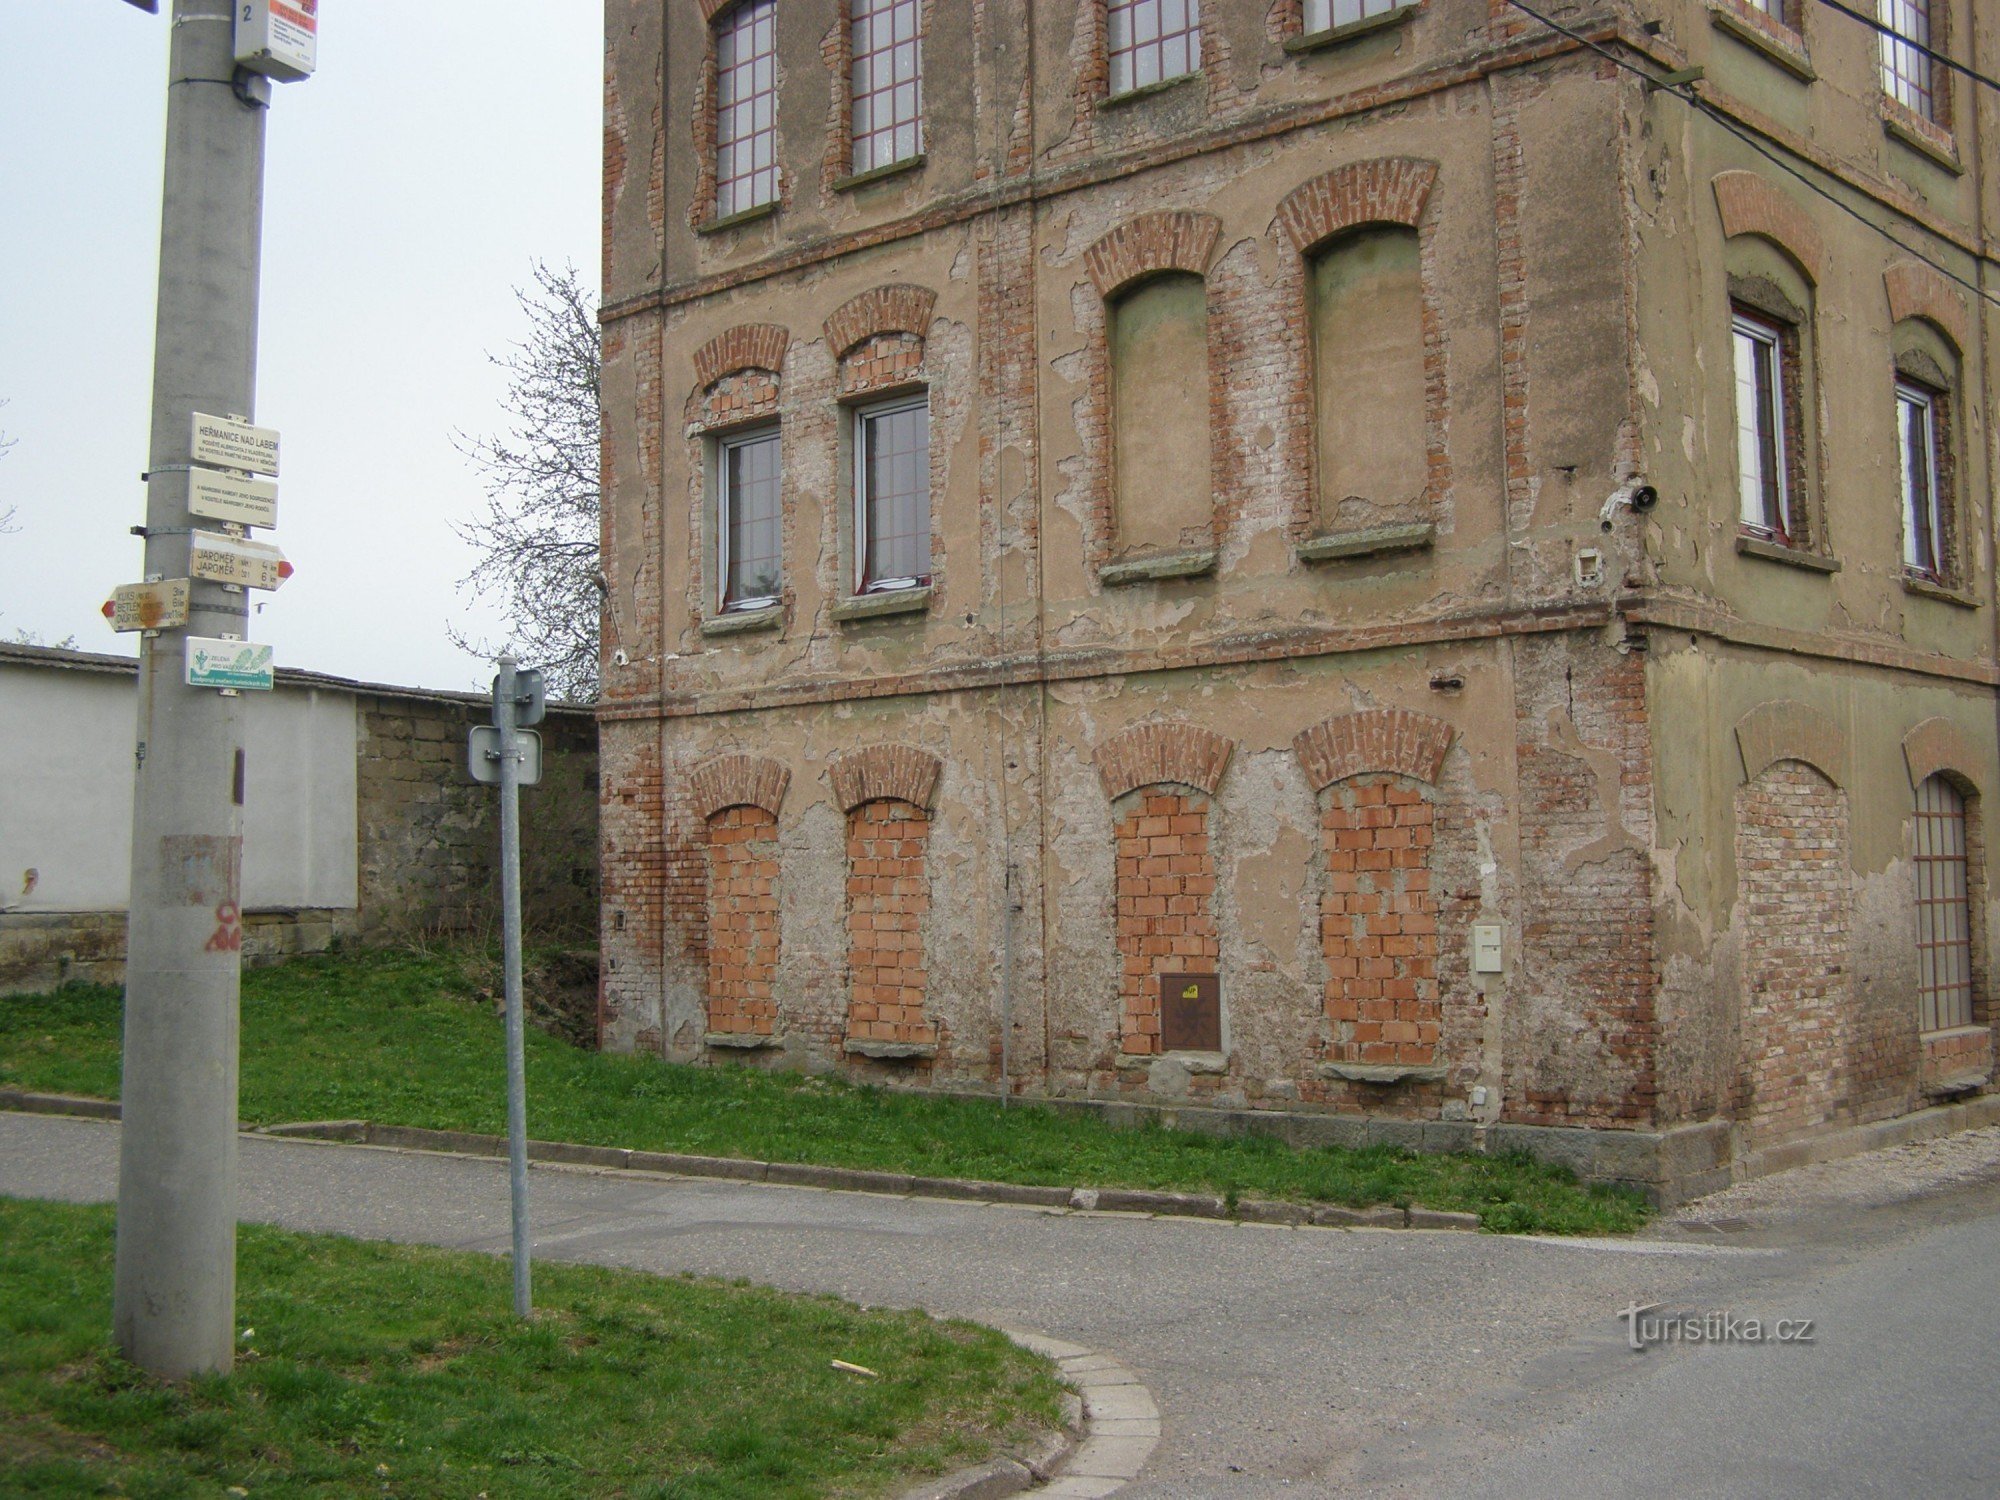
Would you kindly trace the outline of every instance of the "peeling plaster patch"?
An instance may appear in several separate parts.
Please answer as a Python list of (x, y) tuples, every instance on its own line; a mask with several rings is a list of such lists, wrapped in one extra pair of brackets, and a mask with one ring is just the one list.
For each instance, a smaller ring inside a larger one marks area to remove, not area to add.
[(1304, 979), (1298, 952), (1303, 877), (1313, 854), (1312, 840), (1296, 826), (1281, 825), (1265, 853), (1246, 856), (1236, 866), (1244, 935), (1249, 942), (1260, 947), (1289, 977)]

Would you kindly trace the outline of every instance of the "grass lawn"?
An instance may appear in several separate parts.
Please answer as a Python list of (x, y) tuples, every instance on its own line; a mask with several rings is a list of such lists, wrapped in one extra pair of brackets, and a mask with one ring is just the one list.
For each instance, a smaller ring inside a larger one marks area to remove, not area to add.
[[(850, 1085), (838, 1079), (744, 1068), (668, 1065), (656, 1058), (590, 1053), (531, 1028), (527, 1040), (529, 1134), (541, 1139), (1040, 1184), (1171, 1189), (1363, 1206), (1391, 1202), (1476, 1212), (1490, 1231), (1626, 1233), (1642, 1225), (1649, 1210), (1633, 1192), (1579, 1186), (1568, 1172), (1518, 1156), (1437, 1155), (1389, 1149), (1294, 1149), (1269, 1138), (1222, 1139), (1156, 1128), (1116, 1129), (1097, 1119)], [(244, 973), (241, 1115), (246, 1125), (347, 1117), (388, 1124), (499, 1133), (505, 1130), (502, 1030), (460, 955), (363, 952), (302, 959)], [(117, 989), (75, 986), (51, 996), (0, 999), (0, 1085), (115, 1098), (118, 1089), (120, 1001)]]
[[(1051, 1367), (986, 1328), (716, 1282), (538, 1262), (534, 1323), (513, 1319), (508, 1263), (492, 1257), (244, 1227), (239, 1237), (240, 1356), (235, 1374), (172, 1385), (145, 1377), (109, 1349), (113, 1211), (0, 1198), (0, 1494), (125, 1495), (627, 1496), (658, 1500), (878, 1495), (988, 1456), (999, 1442), (1059, 1423), (1059, 1386)], [(833, 1370), (835, 1357), (881, 1372), (875, 1380)]]

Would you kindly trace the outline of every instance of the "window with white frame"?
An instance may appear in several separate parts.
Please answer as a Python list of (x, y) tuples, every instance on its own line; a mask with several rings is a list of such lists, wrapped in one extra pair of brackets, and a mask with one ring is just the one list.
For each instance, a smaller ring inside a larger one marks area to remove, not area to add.
[(715, 22), (716, 72), (715, 123), (716, 216), (725, 217), (774, 201), (779, 196), (776, 157), (776, 88), (775, 0), (739, 0)]
[(1308, 35), (1350, 25), (1411, 6), (1417, 0), (1304, 0), (1303, 32)]
[(920, 395), (858, 409), (854, 415), (854, 504), (856, 592), (862, 594), (921, 587), (930, 584), (931, 527), (928, 396)]
[(1931, 1033), (1971, 1025), (1973, 993), (1970, 880), (1966, 801), (1944, 776), (1932, 774), (1919, 786), (1914, 824), (1917, 891), (1920, 1029)]
[(1886, 30), (1879, 36), (1882, 88), (1890, 97), (1925, 119), (1937, 120), (1939, 102), (1934, 87), (1933, 59), (1928, 52), (1933, 49), (1933, 0), (1880, 0), (1880, 18)]
[(1116, 95), (1198, 71), (1201, 64), (1198, 0), (1107, 0), (1107, 31), (1110, 93)]
[(1793, 394), (1786, 389), (1785, 330), (1782, 325), (1739, 308), (1734, 313), (1733, 326), (1740, 516), (1745, 528), (1783, 540), (1790, 506), (1787, 416)]
[(1944, 521), (1940, 488), (1938, 393), (1907, 380), (1897, 380), (1896, 391), (1904, 534), (1904, 562), (1908, 571), (1936, 580), (1944, 575)]
[(918, 0), (851, 0), (850, 26), (852, 171), (858, 174), (907, 160), (922, 152), (922, 43)]
[(775, 605), (779, 599), (781, 557), (780, 440), (776, 427), (721, 439), (718, 443), (717, 524), (717, 575), (720, 581), (718, 607), (723, 612), (754, 610)]

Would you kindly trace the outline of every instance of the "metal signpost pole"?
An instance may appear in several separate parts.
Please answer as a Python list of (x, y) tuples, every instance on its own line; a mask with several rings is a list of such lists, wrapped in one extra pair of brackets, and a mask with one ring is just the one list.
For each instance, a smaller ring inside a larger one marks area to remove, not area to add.
[[(124, 1035), (120, 1169), (113, 1317), (116, 1344), (126, 1359), (153, 1374), (175, 1378), (231, 1369), (233, 1348), (240, 951), (240, 871), (244, 773), (239, 699), (183, 683), (187, 634), (244, 638), (247, 610), (243, 591), (195, 577), (186, 622), (142, 637)], [(173, 6), (145, 553), (149, 579), (189, 578), (191, 516), (188, 507), (193, 413), (252, 414), (266, 108), (238, 96), (231, 6), (222, 0), (177, 0)]]
[(515, 659), (503, 655), (494, 685), (494, 721), (498, 730), (505, 1025), (507, 1064), (507, 1107), (512, 1215), (514, 1309), (517, 1317), (531, 1316), (531, 1258), (527, 1192), (520, 882), (519, 800), (521, 736), (517, 730), (518, 696)]

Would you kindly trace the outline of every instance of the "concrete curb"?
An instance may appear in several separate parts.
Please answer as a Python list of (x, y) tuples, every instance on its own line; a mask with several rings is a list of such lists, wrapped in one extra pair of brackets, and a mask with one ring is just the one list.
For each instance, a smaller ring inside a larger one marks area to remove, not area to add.
[[(1477, 1214), (1390, 1205), (1360, 1209), (1256, 1199), (1239, 1199), (1234, 1211), (1217, 1195), (1114, 1188), (1070, 1188), (931, 1177), (888, 1172), (531, 1140), (527, 1148), (530, 1161), (608, 1170), (747, 1181), (830, 1190), (1021, 1205), (1080, 1213), (1190, 1217), (1288, 1227), (1455, 1230), (1478, 1231)], [(244, 1133), (288, 1139), (352, 1144), (488, 1158), (505, 1157), (505, 1137), (480, 1133), (373, 1124), (355, 1119), (273, 1124)], [(0, 1088), (0, 1110), (117, 1120), (120, 1113), (117, 1101)]]

